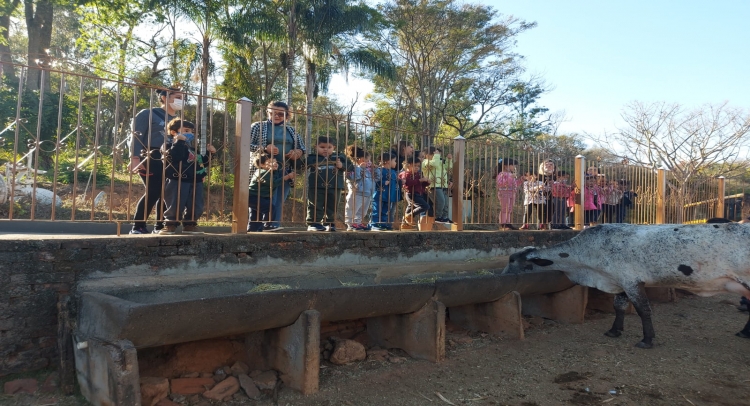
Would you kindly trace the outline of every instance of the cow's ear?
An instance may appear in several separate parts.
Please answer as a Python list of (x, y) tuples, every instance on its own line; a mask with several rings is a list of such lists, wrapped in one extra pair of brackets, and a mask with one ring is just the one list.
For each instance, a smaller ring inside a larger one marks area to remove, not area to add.
[(535, 265), (544, 267), (545, 266), (549, 266), (555, 263), (551, 260), (539, 258), (532, 258), (534, 259), (530, 259), (530, 262), (534, 263)]

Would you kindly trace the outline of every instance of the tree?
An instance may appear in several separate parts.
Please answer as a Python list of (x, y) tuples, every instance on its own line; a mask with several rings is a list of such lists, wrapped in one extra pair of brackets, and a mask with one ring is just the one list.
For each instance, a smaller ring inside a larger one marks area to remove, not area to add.
[(6, 1), (0, 4), (0, 72), (4, 77), (7, 83), (15, 84), (18, 80), (15, 74), (15, 71), (12, 64), (11, 50), (9, 45), (10, 33), (10, 22), (12, 13), (16, 10), (21, 0), (12, 0), (10, 1)]
[(231, 98), (248, 97), (257, 104), (264, 105), (273, 100), (287, 99), (287, 104), (292, 105), (292, 82), (282, 81), (282, 75), (286, 72), (285, 79), (293, 78), (294, 66), (288, 62), (289, 44), (286, 18), (289, 14), (283, 10), (291, 3), (245, 0), (233, 9), (221, 28), (223, 41), (222, 50), (226, 65), (224, 79), (221, 89)]
[(210, 54), (211, 43), (216, 40), (221, 30), (223, 19), (227, 18), (229, 3), (225, 0), (172, 0), (174, 7), (178, 9), (194, 23), (198, 30), (201, 38), (200, 47), (201, 52), (199, 69), (200, 83), (200, 92), (201, 96), (198, 101), (197, 120), (200, 134), (206, 135), (208, 130), (208, 109), (207, 104), (209, 72), (213, 70)]
[[(37, 61), (47, 57), (46, 50), (50, 48), (53, 24), (54, 0), (24, 0), (24, 12), (27, 30), (28, 42), (27, 65), (31, 67), (37, 66)], [(40, 90), (41, 74), (41, 70), (37, 69), (30, 69), (26, 81), (26, 88), (31, 91)]]
[[(379, 40), (382, 50), (387, 53), (399, 68), (397, 83), (393, 86), (379, 86), (376, 90), (400, 105), (395, 108), (406, 118), (402, 121), (418, 120), (420, 129), (428, 138), (437, 134), (451, 103), (458, 97), (463, 97), (482, 71), (492, 65), (510, 62), (516, 57), (508, 52), (516, 36), (535, 25), (511, 17), (499, 22), (497, 12), (487, 5), (461, 4), (454, 0), (395, 0), (380, 6), (385, 18), (392, 23)], [(463, 111), (467, 111), (465, 107), (458, 107)]]
[[(444, 125), (455, 129), (458, 135), (468, 139), (498, 136), (518, 141), (531, 140), (549, 131), (552, 117), (542, 117), (549, 109), (534, 105), (545, 90), (543, 84), (536, 78), (524, 80), (519, 77), (522, 70), (517, 65), (501, 61), (456, 82), (454, 89), (455, 99), (446, 103), (441, 112), (444, 118)], [(466, 89), (459, 89), (462, 85)]]
[(363, 4), (357, 5), (350, 5), (347, 0), (320, 0), (309, 4), (310, 8), (298, 16), (299, 30), (299, 39), (302, 45), (305, 65), (305, 87), (307, 122), (307, 141), (309, 142), (312, 129), (312, 120), (313, 104), (319, 90), (326, 90), (331, 75), (337, 70), (347, 71), (353, 66), (361, 70), (367, 71), (387, 79), (395, 78), (395, 68), (382, 54), (356, 38), (360, 34), (374, 32), (379, 26), (379, 13), (374, 9)]
[[(727, 103), (716, 105), (707, 105), (689, 111), (678, 104), (634, 102), (626, 106), (622, 115), (625, 125), (613, 134), (606, 134), (602, 137), (590, 137), (608, 149), (616, 156), (627, 159), (631, 162), (656, 168), (664, 167), (670, 171), (674, 181), (670, 185), (679, 205), (684, 203), (690, 180), (708, 170), (728, 176), (746, 169), (748, 163), (740, 161), (740, 153), (748, 144), (750, 132), (750, 114), (744, 110), (730, 107)], [(676, 212), (681, 216), (681, 209)]]

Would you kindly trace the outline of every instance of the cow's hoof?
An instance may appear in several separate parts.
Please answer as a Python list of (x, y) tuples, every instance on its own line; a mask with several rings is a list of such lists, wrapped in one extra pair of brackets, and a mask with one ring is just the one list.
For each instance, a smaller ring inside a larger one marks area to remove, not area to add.
[(642, 341), (640, 342), (638, 342), (635, 346), (638, 348), (646, 349), (650, 349), (654, 346), (653, 345), (652, 343), (646, 343)]
[(622, 332), (617, 330), (610, 330), (604, 333), (604, 335), (608, 337), (616, 338), (621, 336), (622, 334)]
[(750, 334), (744, 330), (737, 333), (736, 332), (736, 336), (743, 338), (750, 338)]

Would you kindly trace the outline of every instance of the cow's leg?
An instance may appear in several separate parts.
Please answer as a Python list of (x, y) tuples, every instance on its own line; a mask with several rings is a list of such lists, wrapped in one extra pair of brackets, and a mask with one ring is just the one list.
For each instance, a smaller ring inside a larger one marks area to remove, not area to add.
[(629, 305), (629, 301), (627, 296), (624, 292), (619, 294), (614, 297), (614, 301), (615, 319), (611, 329), (604, 333), (607, 337), (620, 337), (624, 328), (624, 319), (625, 313)]
[(643, 283), (639, 283), (639, 284), (628, 289), (626, 291), (628, 297), (633, 304), (637, 313), (641, 319), (643, 328), (643, 340), (636, 344), (636, 347), (648, 349), (653, 347), (652, 341), (655, 336), (651, 318), (652, 312), (648, 298), (645, 292), (645, 287)]
[(746, 338), (750, 338), (750, 318), (741, 332), (739, 332), (735, 334), (739, 337)]

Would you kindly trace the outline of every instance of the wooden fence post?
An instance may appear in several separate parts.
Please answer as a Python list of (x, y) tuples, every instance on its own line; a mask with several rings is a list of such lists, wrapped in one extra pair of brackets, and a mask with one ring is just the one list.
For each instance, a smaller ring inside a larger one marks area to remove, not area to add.
[(252, 101), (244, 97), (237, 102), (235, 139), (234, 154), (234, 181), (232, 215), (232, 234), (245, 234), (247, 230), (248, 217), (249, 181), (250, 145), (250, 129), (252, 122)]
[(655, 224), (665, 224), (666, 220), (666, 185), (667, 169), (663, 167), (658, 169), (657, 176), (657, 200), (656, 215)]
[(586, 165), (586, 158), (582, 155), (575, 156), (575, 167), (574, 174), (575, 184), (579, 191), (575, 196), (574, 213), (574, 223), (573, 228), (576, 230), (583, 230), (584, 224), (584, 193), (585, 187)]
[(725, 197), (726, 193), (725, 188), (725, 177), (721, 175), (718, 179), (717, 202), (716, 212), (715, 217), (727, 218), (725, 210)]
[(452, 218), (454, 222), (451, 227), (452, 231), (463, 231), (463, 223), (464, 219), (463, 214), (464, 175), (465, 155), (466, 138), (458, 136), (453, 139), (454, 144), (453, 157), (453, 168), (452, 205)]

